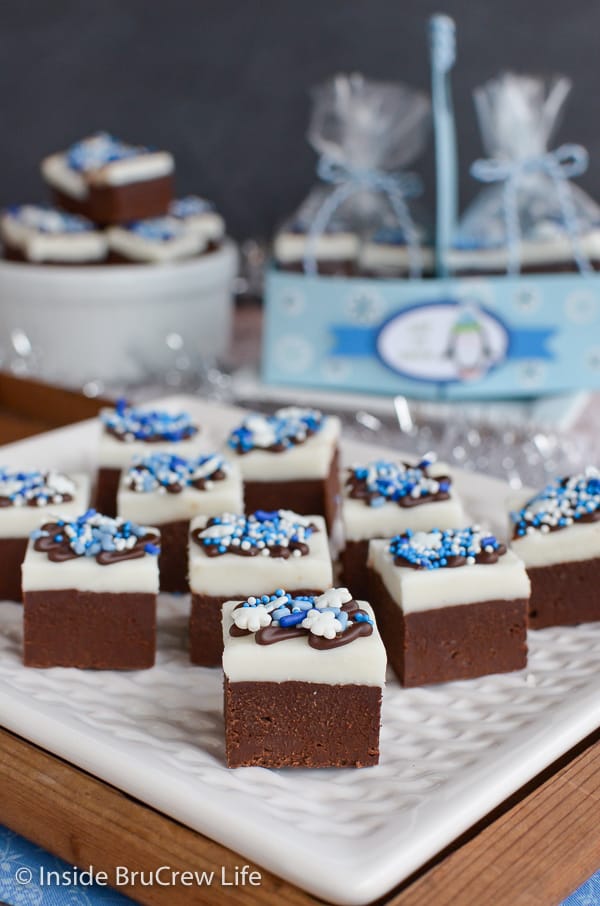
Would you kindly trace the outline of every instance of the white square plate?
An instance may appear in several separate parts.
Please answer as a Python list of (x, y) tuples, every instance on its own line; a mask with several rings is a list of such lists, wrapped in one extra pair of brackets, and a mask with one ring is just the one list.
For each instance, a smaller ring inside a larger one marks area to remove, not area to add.
[[(187, 597), (161, 596), (158, 657), (155, 669), (133, 673), (25, 669), (21, 664), (21, 606), (0, 603), (0, 724), (110, 783), (316, 895), (339, 904), (364, 904), (386, 893), (600, 724), (600, 623), (529, 633), (530, 663), (527, 671), (404, 691), (390, 673), (384, 697), (380, 766), (366, 769), (272, 770), (252, 767), (228, 771), (224, 762), (221, 671), (190, 665), (186, 650)], [(1, 463), (78, 469), (93, 468), (97, 436), (95, 423), (87, 422), (2, 448)], [(455, 471), (458, 486), (473, 517), (502, 534), (507, 487), (495, 479)], [(218, 447), (241, 412), (181, 396), (168, 401), (197, 415)], [(345, 440), (343, 454), (347, 463), (387, 451)]]

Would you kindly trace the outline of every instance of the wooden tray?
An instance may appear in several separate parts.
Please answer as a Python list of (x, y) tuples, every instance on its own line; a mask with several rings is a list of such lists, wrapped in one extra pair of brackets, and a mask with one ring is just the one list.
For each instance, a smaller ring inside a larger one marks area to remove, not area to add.
[[(600, 792), (600, 733), (595, 734), (528, 786), (385, 900), (387, 904), (503, 904), (556, 904), (596, 869), (600, 832), (597, 828), (595, 801)], [(229, 875), (248, 860), (186, 828), (13, 735), (0, 730), (0, 821), (73, 863), (111, 872), (116, 864), (126, 864), (129, 868), (150, 870), (164, 864), (183, 870), (194, 868), (220, 871), (225, 865)], [(95, 414), (102, 402), (28, 381), (0, 376), (0, 438), (5, 442)], [(262, 870), (261, 887), (193, 889), (153, 887), (128, 891), (142, 903), (178, 903), (305, 904), (319, 901)]]

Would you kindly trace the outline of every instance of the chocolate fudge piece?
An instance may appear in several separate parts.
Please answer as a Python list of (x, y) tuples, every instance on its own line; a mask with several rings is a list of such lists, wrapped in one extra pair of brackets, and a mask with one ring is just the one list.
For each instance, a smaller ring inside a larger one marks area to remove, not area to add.
[(82, 215), (102, 226), (160, 216), (166, 213), (173, 196), (173, 180), (174, 162), (171, 153), (126, 144), (105, 132), (98, 132), (72, 145), (67, 151), (53, 154), (42, 161), (42, 175), (52, 190), (55, 203), (69, 212)]
[[(362, 274), (378, 278), (401, 278), (409, 275), (411, 264), (411, 253), (403, 232), (398, 227), (394, 228), (385, 227), (378, 231), (361, 246), (358, 262), (359, 269)], [(423, 276), (432, 275), (434, 268), (434, 252), (423, 230), (419, 230), (418, 235), (420, 246), (417, 260)]]
[(370, 605), (353, 599), (347, 589), (329, 588), (323, 595), (297, 597), (280, 589), (273, 595), (226, 602), (223, 607), (226, 760), (230, 768), (253, 765), (272, 768), (289, 767), (363, 767), (378, 764), (381, 698), (385, 681), (386, 657)]
[(446, 465), (436, 462), (435, 454), (429, 453), (416, 465), (385, 460), (380, 460), (348, 469), (342, 493), (342, 518), (344, 529), (345, 547), (341, 554), (344, 583), (359, 597), (369, 600), (369, 576), (367, 561), (369, 541), (375, 538), (389, 538), (408, 529), (421, 530), (456, 527), (465, 524), (465, 518), (460, 500), (455, 490)]
[(339, 507), (339, 492), (338, 441), (340, 433), (340, 420), (333, 416), (326, 416), (317, 410), (289, 407), (280, 409), (272, 416), (253, 414), (247, 416), (239, 427), (232, 432), (228, 440), (229, 452), (233, 451), (240, 466), (245, 487), (245, 499), (246, 513), (257, 509), (274, 510), (283, 507), (304, 515), (316, 513), (325, 517), (330, 531), (333, 526)]
[(56, 471), (21, 470), (0, 466), (0, 600), (21, 601), (21, 569), (31, 532), (58, 512), (66, 516), (74, 516), (86, 510), (89, 504), (90, 488), (89, 478), (82, 474), (66, 475)]
[(106, 232), (110, 251), (109, 260), (113, 263), (147, 263), (157, 264), (174, 262), (196, 257), (204, 251), (207, 244), (206, 239), (197, 232), (189, 229), (179, 220), (171, 216), (135, 221), (123, 225), (110, 227)]
[(117, 403), (115, 410), (107, 409), (100, 412), (101, 434), (99, 453), (99, 465), (95, 503), (98, 510), (106, 515), (115, 516), (117, 511), (117, 495), (121, 471), (130, 465), (134, 457), (144, 456), (149, 453), (172, 452), (185, 457), (192, 457), (199, 454), (201, 446), (200, 430), (188, 413), (162, 410), (153, 410), (128, 405), (126, 401), (122, 400)]
[(85, 218), (68, 214), (49, 207), (26, 204), (12, 206), (6, 209), (0, 219), (0, 234), (3, 244), (4, 257), (10, 260), (40, 264), (83, 265), (101, 263), (106, 259), (108, 246), (105, 235), (90, 221)]
[(277, 233), (274, 242), (274, 256), (280, 270), (304, 273), (306, 254), (313, 252), (318, 274), (333, 276), (353, 276), (357, 271), (357, 262), (360, 246), (360, 240), (357, 234), (335, 226), (330, 226), (313, 242), (309, 239), (308, 228), (294, 224)]
[(135, 458), (133, 464), (121, 474), (117, 505), (119, 516), (139, 523), (157, 526), (161, 535), (161, 552), (159, 557), (160, 587), (163, 592), (188, 592), (188, 539), (190, 520), (198, 515), (215, 516), (228, 511), (240, 512), (243, 508), (243, 493), (241, 477), (236, 465), (228, 462), (219, 454), (205, 454), (189, 459), (171, 453), (158, 453)]
[[(579, 268), (574, 258), (572, 240), (561, 227), (557, 230), (551, 228), (545, 235), (543, 230), (539, 235), (520, 241), (520, 273), (526, 274), (579, 272)], [(477, 243), (465, 242), (449, 250), (448, 255), (449, 268), (455, 274), (465, 276), (492, 275), (505, 275), (508, 269), (509, 257), (507, 246), (502, 243), (485, 245)], [(579, 238), (580, 246), (594, 270), (600, 269), (600, 230), (593, 230)]]
[(417, 686), (516, 670), (526, 667), (527, 657), (527, 612), (530, 584), (523, 563), (492, 535), (474, 526), (463, 529), (423, 532), (408, 531), (394, 537), (391, 541), (375, 540), (369, 544), (369, 565), (372, 571), (371, 599), (391, 664), (403, 686)]
[(250, 584), (257, 594), (270, 594), (280, 587), (285, 587), (295, 594), (319, 593), (332, 584), (333, 576), (325, 521), (319, 516), (304, 517), (289, 511), (279, 510), (274, 512), (258, 511), (248, 516), (225, 513), (216, 518), (198, 517), (191, 522), (189, 557), (189, 578), (192, 595), (190, 626), (190, 654), (192, 662), (206, 666), (220, 665), (222, 652), (221, 607), (224, 601), (244, 597), (244, 590)]
[(585, 472), (574, 476), (557, 478), (537, 494), (528, 496), (511, 515), (513, 534), (511, 548), (524, 562), (531, 582), (529, 625), (534, 629), (558, 625), (567, 625), (600, 620), (600, 472), (591, 466)]
[(138, 525), (122, 519), (113, 520), (91, 510), (74, 520), (54, 519), (32, 533), (23, 566), (24, 624), (24, 664), (33, 667), (50, 667), (57, 666), (102, 669), (144, 669), (154, 665), (156, 641), (156, 602), (159, 584), (158, 563), (160, 536), (156, 529)]
[(225, 223), (221, 215), (217, 212), (213, 203), (196, 195), (189, 195), (175, 200), (170, 204), (168, 214), (179, 221), (190, 231), (198, 235), (206, 244), (206, 251), (213, 251), (220, 247), (225, 235)]

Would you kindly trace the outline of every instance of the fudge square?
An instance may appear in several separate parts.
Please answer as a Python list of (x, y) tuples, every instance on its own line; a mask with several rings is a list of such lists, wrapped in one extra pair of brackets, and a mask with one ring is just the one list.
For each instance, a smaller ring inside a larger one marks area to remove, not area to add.
[(590, 466), (585, 472), (573, 476), (557, 478), (541, 491), (525, 501), (521, 507), (511, 513), (513, 533), (511, 548), (524, 562), (531, 582), (529, 625), (535, 629), (557, 625), (567, 625), (600, 620), (600, 472)]
[(54, 470), (21, 470), (0, 466), (0, 600), (21, 601), (21, 570), (31, 532), (38, 528), (58, 507), (66, 516), (75, 516), (86, 510), (89, 505), (90, 487), (89, 478), (83, 474), (66, 475)]
[(404, 686), (416, 686), (516, 670), (526, 667), (527, 657), (526, 632), (530, 584), (523, 563), (492, 535), (474, 526), (463, 529), (435, 530), (428, 532), (406, 532), (388, 540), (375, 540), (370, 543), (369, 564), (372, 574), (372, 602), (391, 665)]
[(331, 531), (337, 513), (339, 496), (338, 445), (340, 422), (337, 417), (325, 415), (318, 410), (288, 407), (277, 410), (273, 416), (251, 414), (230, 434), (227, 447), (238, 457), (245, 487), (246, 513), (257, 509), (274, 510), (282, 506), (304, 515), (316, 514), (324, 516)]
[(369, 580), (367, 564), (369, 540), (376, 538), (390, 538), (409, 529), (420, 530), (455, 527), (465, 524), (463, 509), (446, 465), (436, 462), (436, 455), (428, 452), (417, 465), (387, 460), (379, 460), (347, 469), (342, 494), (342, 519), (346, 544), (341, 554), (343, 582), (359, 597), (369, 598)]
[(191, 457), (200, 453), (201, 443), (199, 439), (200, 430), (188, 413), (130, 406), (125, 400), (120, 400), (114, 409), (105, 409), (100, 412), (101, 434), (98, 459), (98, 471), (95, 504), (98, 511), (114, 517), (117, 511), (117, 496), (121, 472), (130, 465), (134, 458), (160, 452), (172, 452), (185, 457)]
[(250, 596), (241, 602), (231, 601), (223, 605), (223, 614), (226, 760), (229, 768), (254, 765), (266, 767), (363, 767), (378, 764), (381, 698), (385, 681), (386, 655), (369, 603), (354, 600), (347, 589), (331, 588), (321, 595), (297, 598), (281, 589), (271, 596)]
[(240, 512), (243, 508), (243, 495), (241, 478), (237, 466), (228, 462), (219, 454), (206, 454), (190, 459), (167, 453), (158, 453), (139, 458), (122, 474), (118, 496), (118, 515), (133, 522), (156, 526), (161, 534), (161, 551), (159, 557), (160, 589), (167, 592), (188, 592), (188, 539), (190, 520), (197, 515), (215, 516), (225, 512)]
[(24, 634), (24, 665), (34, 667), (51, 667), (56, 666), (103, 669), (141, 669), (154, 666), (156, 644), (156, 602), (159, 584), (158, 559), (160, 536), (156, 529), (137, 525), (122, 519), (113, 520), (91, 510), (71, 522), (61, 518), (46, 523), (32, 534), (23, 566)]
[(157, 264), (183, 260), (199, 256), (206, 248), (206, 241), (200, 234), (188, 229), (174, 217), (166, 216), (155, 218), (131, 222), (125, 225), (111, 227), (106, 231), (110, 252), (109, 263), (153, 263)]
[(10, 260), (41, 264), (81, 265), (102, 263), (106, 259), (108, 248), (106, 237), (91, 221), (47, 207), (26, 204), (12, 206), (5, 211), (0, 219), (0, 235), (3, 245), (4, 257)]
[(221, 610), (223, 602), (232, 599), (243, 599), (249, 583), (256, 592), (269, 595), (282, 586), (296, 595), (322, 592), (332, 584), (333, 576), (326, 525), (321, 516), (301, 516), (291, 511), (280, 510), (272, 512), (258, 511), (248, 516), (226, 513), (214, 518), (199, 516), (191, 522), (189, 557), (189, 577), (191, 594), (190, 641), (190, 657), (194, 663), (206, 666), (221, 665), (222, 645)]
[(41, 165), (42, 174), (52, 191), (54, 202), (64, 210), (87, 217), (102, 226), (127, 222), (166, 214), (173, 195), (173, 181), (174, 161), (171, 153), (127, 144), (104, 132), (98, 132), (76, 143), (63, 152), (55, 153), (45, 158)]

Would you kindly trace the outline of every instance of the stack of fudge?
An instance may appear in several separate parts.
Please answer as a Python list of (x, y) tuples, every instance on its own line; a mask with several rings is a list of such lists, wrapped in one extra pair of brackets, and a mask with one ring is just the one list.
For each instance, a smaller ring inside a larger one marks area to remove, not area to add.
[[(378, 762), (381, 704), (387, 662), (406, 688), (523, 669), (527, 663), (527, 629), (600, 619), (600, 601), (596, 580), (600, 555), (600, 473), (591, 467), (581, 475), (561, 478), (513, 503), (509, 545), (466, 516), (450, 470), (430, 452), (417, 463), (381, 459), (339, 470), (340, 420), (313, 409), (284, 408), (272, 415), (248, 414), (218, 449), (211, 449), (200, 426), (185, 412), (140, 409), (123, 402), (102, 413), (95, 509), (89, 509), (89, 482), (86, 476), (0, 471), (0, 542), (6, 553), (1, 597), (21, 600), (21, 561), (25, 665), (132, 669), (151, 668), (156, 652), (156, 594), (190, 592), (189, 649), (191, 663), (224, 670), (226, 759), (229, 766), (303, 767), (372, 765)], [(329, 535), (340, 517), (346, 538), (340, 561), (342, 582), (338, 586)]]
[(5, 210), (0, 219), (0, 234), (6, 259), (34, 264), (87, 265), (110, 264), (159, 264), (196, 258), (219, 249), (225, 234), (225, 223), (211, 202), (197, 195), (174, 198), (174, 159), (170, 152), (126, 143), (104, 132), (98, 132), (79, 141), (64, 151), (47, 156), (41, 163), (42, 176), (50, 191), (53, 205), (17, 204)]
[[(278, 269), (295, 273), (304, 273), (306, 257), (314, 258), (317, 273), (323, 276), (391, 278), (403, 278), (408, 276), (410, 269), (410, 252), (403, 230), (396, 226), (383, 226), (366, 237), (333, 220), (322, 234), (313, 239), (308, 225), (295, 220), (283, 226), (274, 237), (273, 254)], [(420, 242), (420, 262), (423, 276), (434, 276), (434, 255), (431, 239), (421, 230), (418, 237)]]

